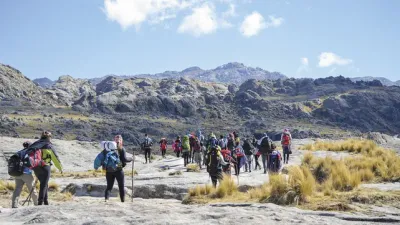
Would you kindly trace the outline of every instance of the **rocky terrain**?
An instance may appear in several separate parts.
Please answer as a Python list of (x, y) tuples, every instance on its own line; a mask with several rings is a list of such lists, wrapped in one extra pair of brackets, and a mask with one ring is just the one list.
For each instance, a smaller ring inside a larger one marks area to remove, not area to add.
[(354, 78), (351, 78), (351, 80), (356, 82), (357, 81), (368, 81), (379, 80), (383, 85), (388, 86), (400, 86), (400, 80), (394, 82), (386, 78), (382, 77), (358, 77)]
[[(144, 133), (148, 133), (157, 139), (163, 136), (171, 138), (184, 133), (201, 129), (207, 134), (212, 131), (224, 134), (237, 129), (242, 135), (257, 136), (267, 131), (273, 139), (277, 138), (284, 127), (291, 128), (294, 138), (321, 137), (330, 138), (357, 136), (373, 131), (395, 135), (400, 133), (400, 86), (384, 87), (380, 81), (354, 81), (340, 76), (317, 79), (288, 79), (284, 77), (276, 77), (272, 80), (261, 80), (251, 79), (233, 84), (214, 82), (206, 82), (186, 77), (176, 78), (164, 78), (160, 76), (153, 78), (132, 77), (128, 78), (110, 76), (103, 79), (96, 85), (87, 80), (74, 78), (70, 76), (62, 76), (49, 88), (43, 88), (36, 85), (18, 70), (6, 65), (0, 65), (0, 133), (7, 136), (34, 138), (41, 129), (52, 129), (57, 138), (85, 140), (100, 140), (122, 132), (128, 144), (136, 146)], [(223, 74), (234, 75), (237, 68), (243, 68), (242, 64), (233, 63), (219, 67), (212, 71), (224, 71)], [(199, 69), (193, 68), (185, 71), (186, 74), (198, 74)], [(248, 72), (256, 75), (258, 70), (246, 68)], [(239, 75), (247, 78), (252, 77)]]

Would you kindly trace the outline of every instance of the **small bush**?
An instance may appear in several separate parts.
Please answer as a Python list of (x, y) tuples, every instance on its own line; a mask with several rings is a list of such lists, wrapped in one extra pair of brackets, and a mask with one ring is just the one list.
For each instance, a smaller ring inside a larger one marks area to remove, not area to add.
[(215, 191), (212, 195), (213, 198), (223, 198), (226, 196), (230, 196), (238, 192), (238, 187), (236, 183), (234, 182), (232, 178), (228, 176), (224, 176), (222, 180), (218, 186), (217, 187)]
[(8, 181), (0, 180), (0, 191), (3, 192), (14, 191), (15, 189), (15, 182), (13, 181)]
[(187, 172), (200, 172), (200, 168), (198, 164), (189, 164), (185, 167), (187, 168)]
[(48, 185), (48, 191), (53, 192), (58, 192), (59, 190), (59, 185), (53, 181), (51, 182), (49, 182)]
[(182, 175), (182, 172), (178, 170), (179, 171), (173, 171), (169, 173), (169, 176)]

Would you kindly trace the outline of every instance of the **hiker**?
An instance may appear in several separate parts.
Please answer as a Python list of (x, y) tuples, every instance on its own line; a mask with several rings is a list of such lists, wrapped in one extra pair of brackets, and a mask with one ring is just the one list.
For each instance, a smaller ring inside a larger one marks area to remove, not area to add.
[(240, 142), (240, 138), (238, 132), (235, 131), (231, 134), (233, 134), (235, 144), (237, 142)]
[(223, 136), (224, 135), (220, 135), (220, 139), (218, 140), (218, 144), (222, 150), (226, 149), (227, 144)]
[(200, 141), (201, 153), (202, 151), (203, 156), (202, 165), (204, 165), (205, 167), (206, 164), (207, 150), (203, 143)]
[(144, 141), (142, 143), (142, 147), (144, 151), (145, 155), (145, 157), (146, 162), (145, 163), (147, 164), (149, 160), (149, 163), (151, 163), (151, 149), (152, 151), (151, 147), (153, 144), (153, 142), (151, 138), (149, 138), (147, 132), (145, 135)]
[(196, 135), (199, 139), (200, 143), (203, 143), (204, 146), (204, 139), (205, 139), (203, 134), (202, 136), (202, 133), (200, 129), (198, 129), (196, 133)]
[(218, 140), (216, 138), (215, 134), (212, 132), (209, 137), (208, 142), (207, 140), (207, 144), (206, 146), (208, 152), (211, 148), (216, 148), (214, 147), (218, 146)]
[(180, 154), (182, 150), (182, 144), (180, 138), (180, 136), (178, 136), (174, 143), (174, 144), (173, 148), (175, 153), (176, 153), (177, 158), (181, 157), (180, 156)]
[(43, 131), (40, 139), (29, 146), (30, 149), (34, 149), (41, 148), (41, 155), (43, 166), (39, 166), (34, 168), (33, 170), (40, 183), (40, 186), (38, 200), (38, 205), (49, 205), (48, 198), (48, 183), (50, 178), (51, 172), (51, 167), (52, 163), (61, 173), (63, 173), (62, 166), (57, 153), (51, 142), (52, 133), (48, 131)]
[(253, 158), (254, 148), (250, 142), (251, 141), (247, 138), (246, 138), (243, 143), (243, 146), (242, 146), (246, 157), (247, 159), (245, 166), (245, 172), (250, 172), (251, 174), (251, 166)]
[(235, 161), (231, 155), (232, 154), (230, 150), (226, 149), (222, 149), (221, 152), (222, 155), (225, 162), (227, 162), (227, 164), (222, 166), (222, 169), (223, 173), (229, 176), (231, 176), (231, 170), (232, 164), (236, 165), (236, 159)]
[(194, 153), (193, 152), (194, 158), (194, 162), (199, 165), (199, 168), (202, 169), (202, 157), (203, 155), (202, 150), (199, 139), (196, 137), (195, 136), (195, 141), (193, 145), (192, 150)]
[(263, 167), (264, 169), (264, 174), (266, 174), (268, 168), (268, 164), (269, 162), (268, 157), (271, 152), (271, 148), (270, 144), (271, 142), (267, 134), (268, 133), (264, 133), (264, 135), (257, 143), (258, 148), (261, 154)]
[(127, 163), (133, 160), (126, 158), (126, 152), (123, 146), (123, 141), (121, 135), (117, 135), (113, 141), (105, 141), (101, 142), (101, 148), (104, 150), (98, 154), (94, 162), (94, 169), (96, 170), (101, 166), (106, 172), (107, 187), (105, 191), (105, 201), (108, 201), (112, 190), (114, 185), (115, 180), (117, 180), (119, 190), (119, 194), (121, 202), (125, 202), (124, 177), (124, 173), (123, 169)]
[(233, 153), (233, 152), (235, 144), (234, 139), (235, 139), (233, 134), (231, 132), (228, 136), (227, 141), (227, 149), (231, 151), (232, 155)]
[(271, 153), (269, 156), (269, 161), (270, 159), (269, 166), (269, 171), (273, 173), (278, 173), (281, 167), (281, 163), (282, 159), (281, 153), (277, 150), (275, 144), (271, 144), (271, 148), (272, 152)]
[(289, 159), (289, 155), (292, 154), (291, 147), (292, 139), (291, 135), (289, 131), (289, 129), (284, 129), (284, 130), (281, 136), (281, 141), (284, 157), (284, 164), (288, 164)]
[(223, 177), (222, 172), (222, 166), (227, 165), (227, 162), (225, 162), (221, 153), (221, 148), (217, 145), (214, 147), (210, 148), (210, 149), (207, 154), (207, 171), (209, 174), (211, 178), (213, 186), (216, 187), (217, 183), (218, 180), (220, 183)]
[(258, 160), (261, 154), (261, 153), (257, 147), (257, 141), (255, 137), (254, 136), (252, 140), (252, 144), (254, 147), (254, 157), (255, 165), (255, 169), (256, 171), (258, 167), (260, 171), (261, 170), (261, 166)]
[(190, 136), (187, 135), (183, 136), (182, 141), (182, 155), (184, 159), (184, 166), (186, 167), (189, 162), (190, 152), (190, 146), (189, 137)]
[(194, 159), (194, 152), (193, 148), (196, 143), (196, 138), (194, 134), (190, 134), (189, 137), (190, 148), (189, 155), (189, 162), (193, 163), (195, 162)]
[[(23, 167), (23, 174), (15, 177), (15, 189), (12, 196), (12, 208), (18, 208), (19, 197), (21, 193), (24, 183), (27, 187), (29, 192), (32, 192), (31, 195), (35, 206), (38, 205), (38, 197), (35, 189), (35, 185), (34, 178), (32, 174), (32, 170), (27, 167)], [(31, 142), (27, 141), (23, 143), (24, 150), (18, 152), (17, 154), (20, 153), (26, 149), (31, 145)]]
[(168, 144), (166, 138), (161, 138), (161, 140), (159, 142), (160, 146), (160, 150), (162, 154), (162, 156), (164, 159), (166, 154), (167, 144)]
[(243, 148), (242, 147), (240, 144), (240, 142), (235, 142), (234, 154), (235, 162), (236, 160), (235, 171), (235, 175), (239, 176), (241, 167), (245, 164), (246, 164), (246, 159)]

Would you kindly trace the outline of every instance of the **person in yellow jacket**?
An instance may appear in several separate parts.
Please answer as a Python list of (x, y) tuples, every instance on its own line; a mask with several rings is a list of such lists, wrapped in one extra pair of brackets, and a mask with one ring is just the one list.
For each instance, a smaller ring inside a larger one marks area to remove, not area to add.
[(41, 149), (42, 153), (42, 159), (45, 165), (34, 168), (33, 170), (40, 183), (40, 186), (38, 200), (38, 205), (49, 205), (48, 200), (48, 183), (50, 178), (51, 172), (51, 167), (52, 163), (62, 174), (62, 165), (59, 159), (58, 155), (51, 142), (51, 133), (48, 131), (43, 131), (40, 139), (31, 145), (30, 148), (36, 148)]

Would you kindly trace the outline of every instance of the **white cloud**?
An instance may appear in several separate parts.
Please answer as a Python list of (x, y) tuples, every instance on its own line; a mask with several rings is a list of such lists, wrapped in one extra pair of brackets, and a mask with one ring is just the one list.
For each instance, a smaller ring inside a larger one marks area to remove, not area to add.
[(201, 6), (192, 9), (192, 14), (185, 17), (179, 27), (178, 30), (179, 33), (188, 33), (193, 35), (197, 37), (205, 34), (209, 34), (215, 32), (218, 27), (218, 23), (214, 5), (209, 3), (205, 3)]
[(273, 27), (278, 27), (283, 23), (284, 19), (282, 18), (277, 18), (274, 16), (269, 16), (269, 21), (265, 21), (264, 17), (259, 13), (256, 11), (246, 17), (245, 18), (241, 25), (240, 30), (240, 31), (244, 36), (249, 37), (256, 35), (262, 30), (266, 28)]
[(309, 67), (309, 59), (305, 57), (304, 57), (300, 59), (301, 64), (300, 66), (297, 70), (297, 72), (298, 74), (302, 72), (308, 72), (310, 70)]
[(304, 66), (308, 66), (309, 65), (309, 61), (308, 58), (304, 57), (305, 58), (301, 58), (301, 64)]
[(318, 66), (321, 67), (329, 67), (333, 65), (339, 65), (339, 66), (351, 64), (352, 62), (352, 60), (343, 58), (331, 52), (322, 52), (319, 57), (319, 61)]
[(178, 11), (189, 7), (202, 0), (134, 0), (104, 0), (104, 6), (103, 10), (109, 20), (114, 21), (120, 24), (123, 29), (127, 29), (128, 27), (133, 26), (140, 27), (141, 24), (147, 20), (149, 20), (153, 23), (159, 23), (163, 21), (168, 19), (175, 18)]
[(232, 4), (229, 4), (229, 9), (222, 14), (224, 18), (233, 17), (237, 16), (236, 15), (236, 5)]
[(264, 18), (261, 14), (257, 12), (253, 12), (253, 13), (247, 16), (242, 23), (241, 28), (240, 26), (240, 31), (244, 36), (249, 37), (256, 35), (262, 30), (266, 28), (266, 24)]

